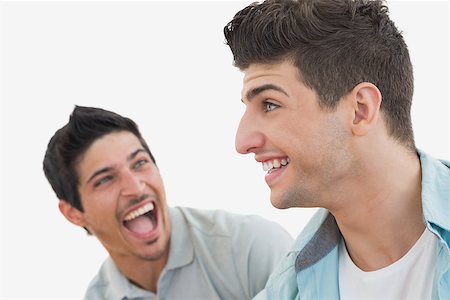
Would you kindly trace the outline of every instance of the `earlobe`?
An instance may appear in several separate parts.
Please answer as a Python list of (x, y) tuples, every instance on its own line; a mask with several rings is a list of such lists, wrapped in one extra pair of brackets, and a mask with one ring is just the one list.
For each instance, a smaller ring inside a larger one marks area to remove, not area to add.
[(353, 134), (360, 136), (365, 135), (377, 124), (379, 116), (382, 97), (380, 92), (376, 86), (371, 83), (363, 82), (354, 87), (350, 94), (352, 100), (354, 111), (353, 121), (352, 126), (352, 130)]
[(72, 223), (79, 226), (84, 227), (85, 227), (85, 223), (84, 216), (83, 212), (73, 206), (68, 202), (64, 200), (60, 200), (58, 206), (60, 211), (64, 216), (64, 217)]

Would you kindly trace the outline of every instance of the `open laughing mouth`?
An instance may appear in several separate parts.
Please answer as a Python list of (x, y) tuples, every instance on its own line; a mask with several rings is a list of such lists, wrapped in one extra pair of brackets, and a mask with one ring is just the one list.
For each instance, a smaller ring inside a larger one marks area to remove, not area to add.
[(131, 211), (125, 215), (123, 222), (124, 227), (126, 228), (136, 236), (140, 238), (147, 238), (152, 236), (156, 230), (158, 226), (158, 216), (156, 207), (155, 202), (147, 202), (147, 203)]

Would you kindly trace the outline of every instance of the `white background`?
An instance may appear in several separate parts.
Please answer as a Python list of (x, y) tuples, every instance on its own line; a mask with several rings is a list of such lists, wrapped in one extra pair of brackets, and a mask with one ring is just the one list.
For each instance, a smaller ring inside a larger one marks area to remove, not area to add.
[[(169, 204), (205, 208), (222, 208), (233, 212), (258, 214), (280, 223), (295, 237), (316, 209), (293, 209), (281, 211), (270, 206), (269, 190), (265, 184), (261, 166), (250, 156), (240, 156), (234, 150), (234, 134), (244, 107), (240, 100), (242, 74), (232, 66), (231, 52), (224, 42), (223, 27), (237, 11), (251, 2), (46, 2), (1, 2), (1, 65), (0, 210), (0, 299), (79, 299), (107, 254), (95, 238), (86, 236), (83, 230), (67, 222), (57, 209), (57, 200), (42, 172), (42, 160), (48, 141), (55, 131), (66, 123), (75, 104), (105, 108), (132, 118), (138, 123), (155, 156), (165, 182)], [(410, 49), (415, 72), (416, 88), (413, 107), (413, 123), (418, 147), (437, 157), (449, 159), (448, 34), (448, 2), (390, 2), (392, 18), (403, 32)]]

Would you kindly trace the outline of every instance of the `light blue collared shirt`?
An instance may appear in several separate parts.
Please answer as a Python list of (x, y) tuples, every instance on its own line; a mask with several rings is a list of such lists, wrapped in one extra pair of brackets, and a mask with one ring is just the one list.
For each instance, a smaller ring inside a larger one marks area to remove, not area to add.
[(175, 299), (193, 300), (206, 299), (210, 300), (219, 299), (250, 299), (263, 289), (270, 274), (292, 245), (292, 238), (281, 226), (257, 216), (245, 216), (228, 213), (220, 210), (210, 211), (176, 207), (169, 209), (172, 227), (170, 242), (169, 259), (160, 276), (157, 287), (157, 294), (141, 289), (130, 282), (118, 269), (111, 258), (106, 259), (98, 274), (91, 283), (85, 296), (85, 300), (159, 299), (177, 300)]
[[(339, 266), (338, 243), (342, 237), (333, 216), (326, 209), (320, 209), (306, 226), (297, 238), (292, 249), (270, 277), (265, 288), (255, 299), (287, 300), (294, 299), (339, 299)], [(418, 150), (420, 158), (422, 173), (422, 203), (424, 220), (428, 229), (436, 235), (439, 240), (437, 244), (437, 260), (433, 284), (432, 299), (450, 299), (450, 162), (436, 159)]]

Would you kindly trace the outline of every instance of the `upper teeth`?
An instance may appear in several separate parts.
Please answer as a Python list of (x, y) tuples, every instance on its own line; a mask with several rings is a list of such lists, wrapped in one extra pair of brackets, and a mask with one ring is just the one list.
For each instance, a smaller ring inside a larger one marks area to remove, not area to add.
[(272, 169), (273, 168), (279, 168), (279, 167), (287, 165), (290, 161), (290, 159), (288, 158), (284, 158), (282, 159), (274, 159), (266, 161), (262, 163), (264, 172), (265, 171), (268, 171)]
[(147, 204), (127, 214), (124, 218), (125, 221), (129, 221), (150, 211), (154, 209), (154, 204), (151, 202)]

